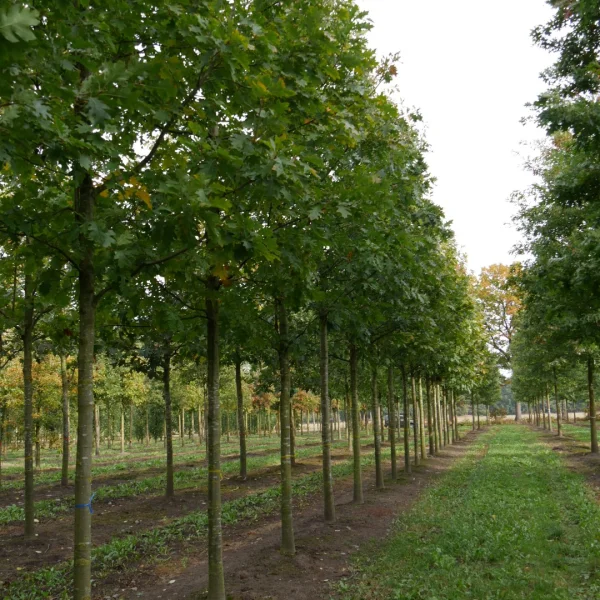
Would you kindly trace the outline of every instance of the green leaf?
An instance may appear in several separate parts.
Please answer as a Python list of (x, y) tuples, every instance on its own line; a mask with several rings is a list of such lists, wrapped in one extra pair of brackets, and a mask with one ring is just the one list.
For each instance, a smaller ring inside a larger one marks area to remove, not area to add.
[(35, 40), (35, 36), (30, 28), (39, 25), (38, 11), (27, 7), (20, 7), (15, 4), (6, 12), (0, 12), (0, 34), (9, 41), (13, 43), (19, 42), (19, 39), (23, 41), (30, 41)]
[(96, 98), (89, 98), (87, 105), (87, 112), (90, 119), (93, 123), (100, 123), (111, 117), (107, 110), (108, 106)]

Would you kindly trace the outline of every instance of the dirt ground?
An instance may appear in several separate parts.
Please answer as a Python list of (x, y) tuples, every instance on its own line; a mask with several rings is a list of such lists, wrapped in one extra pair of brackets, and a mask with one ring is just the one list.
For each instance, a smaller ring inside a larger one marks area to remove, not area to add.
[[(162, 495), (145, 495), (104, 502), (94, 502), (93, 542), (96, 547), (114, 538), (149, 529), (202, 508), (207, 502), (206, 487), (177, 491), (173, 498), (167, 498)], [(35, 540), (25, 543), (22, 522), (0, 527), (0, 588), (21, 575), (23, 571), (31, 571), (47, 566), (52, 566), (72, 557), (73, 521), (73, 510), (57, 518), (45, 520), (36, 527), (38, 535)], [(232, 500), (245, 494), (276, 485), (279, 481), (279, 466), (271, 466), (251, 473), (247, 481), (243, 482), (236, 476), (224, 478), (222, 484), (223, 501)], [(320, 469), (320, 456), (316, 455), (310, 459), (306, 459), (294, 469), (294, 477)], [(335, 461), (348, 459), (347, 450), (337, 449), (332, 454)], [(204, 460), (194, 464), (178, 465), (178, 470), (204, 464)], [(273, 454), (275, 450), (248, 453), (250, 456)], [(37, 489), (37, 499), (46, 497)], [(107, 478), (100, 483), (117, 481), (113, 478)], [(232, 455), (223, 460), (235, 460)]]
[[(446, 447), (438, 457), (432, 458), (395, 484), (388, 480), (384, 491), (376, 491), (371, 469), (364, 473), (365, 503), (361, 505), (352, 504), (352, 478), (347, 478), (335, 484), (337, 520), (333, 525), (323, 524), (320, 494), (314, 495), (301, 505), (295, 504), (294, 519), (297, 554), (293, 557), (284, 557), (279, 553), (280, 531), (278, 514), (254, 523), (224, 529), (224, 557), (227, 598), (233, 600), (314, 600), (328, 597), (331, 584), (349, 574), (351, 555), (366, 545), (376, 544), (387, 536), (397, 516), (410, 509), (424, 488), (432, 484), (466, 453), (469, 445), (479, 432), (468, 432), (457, 445)], [(148, 565), (141, 563), (127, 572), (97, 583), (95, 599), (173, 599), (200, 600), (206, 598), (207, 577), (206, 542), (182, 544), (174, 549), (166, 560)]]

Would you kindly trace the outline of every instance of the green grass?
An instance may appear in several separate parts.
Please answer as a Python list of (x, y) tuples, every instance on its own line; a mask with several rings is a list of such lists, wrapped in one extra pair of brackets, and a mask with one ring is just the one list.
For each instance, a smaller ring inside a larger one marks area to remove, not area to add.
[(591, 600), (600, 598), (600, 510), (593, 494), (580, 475), (567, 469), (558, 454), (539, 441), (539, 435), (524, 426), (509, 425), (497, 428), (479, 437), (468, 456), (423, 496), (411, 511), (398, 519), (392, 537), (375, 551), (361, 554), (356, 561), (356, 572), (351, 579), (341, 582), (334, 592), (345, 600), (455, 600), (465, 598), (481, 600), (574, 600)]
[[(163, 474), (108, 486), (98, 487), (96, 491), (95, 501), (103, 502), (143, 495), (149, 496), (163, 493), (166, 488), (166, 476)], [(73, 495), (60, 498), (43, 500), (35, 502), (35, 517), (41, 520), (54, 518), (72, 509), (74, 502)], [(174, 484), (175, 490), (193, 489), (204, 485), (207, 480), (207, 469), (203, 466), (174, 472)], [(261, 456), (248, 456), (248, 468), (250, 472), (263, 468), (276, 465), (280, 463), (279, 453), (274, 453)], [(13, 504), (0, 509), (0, 525), (18, 521), (24, 521), (24, 507)], [(316, 440), (313, 438), (296, 445), (296, 456), (298, 460), (312, 457), (321, 453), (321, 447), (317, 445), (306, 446)], [(222, 462), (222, 472), (226, 475), (235, 475), (239, 470), (238, 460)], [(332, 443), (332, 448), (343, 448), (347, 446), (347, 442), (343, 440)], [(264, 448), (253, 446), (248, 452), (254, 452)], [(161, 461), (161, 466), (164, 466), (164, 457)]]

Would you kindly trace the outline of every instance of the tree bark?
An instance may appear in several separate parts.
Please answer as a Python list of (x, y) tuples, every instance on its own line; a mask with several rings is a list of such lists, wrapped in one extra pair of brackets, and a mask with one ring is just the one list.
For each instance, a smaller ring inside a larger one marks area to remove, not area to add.
[(208, 436), (208, 569), (209, 574), (208, 591), (208, 600), (226, 600), (225, 590), (223, 560), (222, 556), (223, 548), (222, 540), (220, 444), (221, 426), (219, 388), (219, 302), (215, 296), (219, 286), (219, 280), (215, 277), (210, 277), (208, 289), (209, 293), (205, 303), (207, 322), (207, 358)]
[(517, 401), (516, 403), (515, 401), (515, 421), (518, 422), (521, 420), (521, 403)]
[(124, 415), (125, 411), (123, 403), (121, 401), (120, 420), (120, 438), (121, 454), (125, 454), (125, 417)]
[(34, 538), (34, 520), (35, 516), (34, 509), (34, 476), (33, 453), (33, 391), (32, 370), (34, 315), (34, 288), (31, 275), (26, 271), (24, 286), (24, 315), (22, 339), (23, 343), (23, 371), (24, 393), (24, 460), (25, 480), (24, 499), (25, 521), (25, 538), (29, 540)]
[(390, 443), (391, 457), (391, 471), (392, 481), (397, 481), (397, 463), (396, 440), (396, 435), (397, 415), (395, 409), (394, 387), (393, 374), (393, 366), (389, 364), (387, 371), (388, 404), (389, 426), (389, 430), (388, 434)]
[(78, 344), (78, 412), (75, 495), (74, 552), (74, 600), (89, 600), (92, 594), (91, 583), (91, 515), (90, 508), (92, 472), (93, 430), (94, 396), (93, 391), (93, 373), (96, 307), (95, 290), (94, 247), (92, 242), (88, 239), (86, 225), (93, 223), (95, 196), (91, 175), (84, 173), (82, 183), (75, 189), (75, 212), (79, 227), (79, 244), (80, 256), (78, 274), (79, 335)]
[(247, 477), (247, 461), (246, 438), (246, 434), (244, 418), (244, 404), (241, 373), (241, 359), (237, 358), (235, 362), (236, 393), (237, 395), (237, 413), (239, 437), (240, 455), (240, 476), (244, 481)]
[(70, 429), (69, 418), (69, 407), (68, 382), (66, 364), (66, 357), (61, 352), (60, 357), (61, 379), (62, 413), (62, 422), (63, 444), (61, 478), (61, 486), (68, 486), (69, 452), (69, 433)]
[(421, 459), (424, 460), (426, 459), (426, 449), (425, 430), (424, 425), (425, 417), (423, 400), (422, 383), (422, 379), (419, 375), (418, 383), (419, 381), (419, 429), (420, 447)]
[(430, 456), (435, 456), (435, 445), (434, 440), (435, 436), (433, 424), (432, 419), (432, 410), (431, 385), (431, 381), (429, 377), (427, 377), (426, 382), (426, 395), (428, 424), (429, 444), (429, 452)]
[(358, 398), (358, 382), (357, 384), (358, 358), (356, 344), (350, 343), (350, 384), (352, 420), (353, 463), (353, 502), (362, 504), (364, 502), (363, 493), (361, 463), (360, 420)]
[[(173, 454), (173, 435), (172, 412), (172, 405), (170, 385), (171, 375), (171, 356), (170, 349), (167, 347), (163, 360), (163, 396), (165, 407), (165, 432), (166, 454), (166, 496), (171, 498), (174, 494)], [(171, 345), (167, 341), (167, 346)]]
[[(326, 522), (335, 522), (335, 508), (332, 471), (331, 458), (331, 443), (329, 427), (322, 427), (322, 458), (323, 484), (324, 516)], [(325, 422), (329, 422), (330, 409), (329, 390), (329, 365), (328, 342), (328, 332), (327, 313), (323, 312), (320, 315), (320, 359), (321, 411)]]
[(129, 427), (128, 444), (130, 450), (132, 448), (133, 426), (133, 402), (130, 403), (129, 418)]
[(94, 407), (94, 416), (95, 438), (95, 455), (100, 457), (101, 428), (100, 417), (100, 409), (99, 405), (95, 402)]
[(413, 373), (411, 373), (411, 391), (412, 401), (413, 423), (413, 430), (414, 452), (414, 462), (415, 466), (419, 466), (419, 421), (417, 404), (416, 385), (415, 378)]
[(384, 489), (383, 471), (381, 456), (381, 435), (380, 430), (379, 407), (377, 384), (377, 367), (372, 367), (371, 383), (372, 407), (374, 416), (373, 423), (374, 444), (375, 454), (376, 487), (379, 491)]
[(558, 386), (557, 381), (556, 368), (553, 369), (554, 381), (554, 391), (556, 407), (557, 415), (557, 433), (558, 437), (562, 437), (561, 424), (561, 414), (560, 403), (558, 393)]
[(291, 407), (290, 396), (291, 378), (289, 362), (289, 340), (287, 312), (283, 299), (277, 299), (276, 304), (279, 329), (279, 346), (278, 350), (280, 371), (280, 414), (281, 444), (281, 553), (287, 555), (295, 555), (295, 548), (292, 508), (292, 473), (291, 450)]
[(590, 429), (591, 441), (591, 452), (596, 455), (599, 451), (598, 444), (596, 420), (595, 395), (594, 384), (594, 358), (590, 353), (588, 356), (588, 384), (589, 406)]
[(411, 474), (410, 448), (410, 442), (409, 438), (410, 432), (410, 422), (407, 385), (407, 376), (405, 367), (403, 365), (402, 369), (403, 391), (403, 431), (404, 453), (404, 468), (405, 474)]
[(549, 431), (552, 432), (553, 430), (551, 415), (551, 408), (549, 396), (548, 386), (546, 383), (545, 390), (545, 401), (547, 410)]

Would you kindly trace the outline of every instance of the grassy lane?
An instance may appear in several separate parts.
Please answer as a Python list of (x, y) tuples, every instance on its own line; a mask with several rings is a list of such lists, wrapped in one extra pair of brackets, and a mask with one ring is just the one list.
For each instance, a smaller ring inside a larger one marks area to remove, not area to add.
[(539, 434), (523, 426), (511, 425), (495, 428), (479, 438), (467, 458), (460, 463), (436, 486), (428, 491), (414, 508), (398, 520), (393, 534), (376, 552), (362, 553), (356, 564), (356, 572), (351, 579), (338, 584), (337, 594), (347, 600), (402, 599), (456, 600), (460, 598), (517, 600), (590, 600), (600, 598), (600, 510), (593, 494), (580, 475), (567, 470), (558, 454), (540, 441)]

